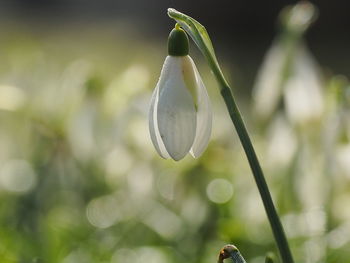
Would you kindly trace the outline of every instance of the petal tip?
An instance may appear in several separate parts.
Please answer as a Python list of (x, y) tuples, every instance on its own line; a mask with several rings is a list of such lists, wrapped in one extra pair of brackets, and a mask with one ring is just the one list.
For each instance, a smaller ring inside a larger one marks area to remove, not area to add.
[(183, 159), (186, 155), (185, 153), (185, 155), (173, 154), (169, 153), (169, 154), (171, 158), (172, 159), (177, 162)]
[(204, 151), (198, 154), (195, 154), (192, 148), (191, 148), (190, 152), (191, 156), (195, 159), (197, 159), (201, 156)]

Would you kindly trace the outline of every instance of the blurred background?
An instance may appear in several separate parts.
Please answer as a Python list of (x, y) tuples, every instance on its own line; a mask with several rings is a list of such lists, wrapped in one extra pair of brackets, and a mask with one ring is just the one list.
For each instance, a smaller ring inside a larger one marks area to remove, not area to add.
[(97, 262), (126, 263), (146, 261), (152, 263), (214, 263), (223, 244), (234, 243), (250, 263), (264, 262), (266, 251), (277, 251), (261, 201), (243, 151), (218, 92), (216, 83), (195, 45), (191, 44), (191, 55), (196, 62), (212, 100), (214, 114), (212, 139), (204, 155), (197, 161), (188, 156), (181, 162), (160, 159), (153, 147), (148, 132), (148, 111), (151, 94), (157, 81), (166, 53), (167, 36), (175, 23), (166, 16), (166, 8), (173, 7), (193, 17), (206, 26), (224, 71), (232, 85), (266, 175), (267, 181), (291, 245), (296, 262), (348, 262), (350, 250), (350, 85), (347, 78), (350, 74), (349, 3), (338, 1), (317, 1), (316, 6), (308, 2), (282, 1), (221, 1), (215, 4), (211, 1), (154, 1), (0, 0), (0, 262), (10, 262)]

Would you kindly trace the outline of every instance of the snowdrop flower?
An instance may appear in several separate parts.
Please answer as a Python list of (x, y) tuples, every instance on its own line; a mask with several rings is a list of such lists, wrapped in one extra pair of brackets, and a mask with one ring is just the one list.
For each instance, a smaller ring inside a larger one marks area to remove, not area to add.
[(185, 32), (177, 25), (171, 32), (168, 41), (168, 55), (165, 60), (160, 77), (152, 96), (149, 117), (149, 128), (152, 141), (156, 149), (160, 156), (166, 159), (171, 158), (177, 161), (185, 157), (188, 152), (195, 158), (199, 157), (206, 148), (210, 137), (212, 124), (212, 112), (208, 94), (194, 62), (188, 54), (188, 38)]

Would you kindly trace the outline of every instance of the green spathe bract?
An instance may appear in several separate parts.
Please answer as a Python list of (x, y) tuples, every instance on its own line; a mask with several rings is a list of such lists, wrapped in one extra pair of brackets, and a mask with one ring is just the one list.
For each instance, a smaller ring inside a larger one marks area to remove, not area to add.
[(210, 38), (204, 26), (194, 19), (174, 9), (170, 8), (168, 10), (168, 15), (178, 23), (191, 37), (207, 60), (208, 63), (219, 84), (220, 92), (225, 102), (228, 111), (244, 149), (258, 188), (276, 241), (283, 263), (294, 263), (293, 258), (281, 223), (277, 213), (270, 193), (262, 170), (242, 117), (235, 101), (230, 87), (223, 74), (218, 63)]

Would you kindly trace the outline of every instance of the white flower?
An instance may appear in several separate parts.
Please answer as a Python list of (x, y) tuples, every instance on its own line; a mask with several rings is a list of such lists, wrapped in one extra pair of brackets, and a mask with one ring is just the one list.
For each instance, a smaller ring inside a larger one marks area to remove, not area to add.
[(205, 87), (197, 69), (192, 59), (188, 55), (182, 56), (173, 56), (169, 55), (165, 60), (160, 77), (152, 96), (151, 105), (149, 115), (149, 128), (152, 141), (159, 155), (164, 158), (171, 158), (177, 161), (185, 157), (189, 151), (194, 158), (199, 157), (203, 152), (207, 146), (210, 137), (212, 124), (212, 111), (208, 95)]

